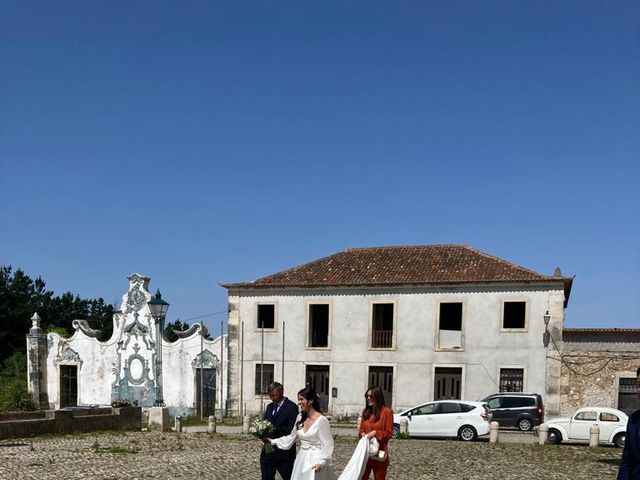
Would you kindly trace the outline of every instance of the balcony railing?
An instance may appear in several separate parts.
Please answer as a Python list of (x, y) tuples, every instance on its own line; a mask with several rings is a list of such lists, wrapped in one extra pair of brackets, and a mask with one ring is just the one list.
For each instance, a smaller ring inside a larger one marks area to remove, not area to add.
[(372, 348), (392, 348), (393, 334), (393, 330), (373, 330), (372, 341)]

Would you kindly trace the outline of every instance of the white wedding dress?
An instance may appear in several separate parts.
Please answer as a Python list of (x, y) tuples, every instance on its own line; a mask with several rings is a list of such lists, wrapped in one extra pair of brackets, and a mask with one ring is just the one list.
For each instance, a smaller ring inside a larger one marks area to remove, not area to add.
[[(321, 415), (314, 422), (306, 432), (302, 429), (297, 429), (295, 424), (291, 433), (287, 436), (269, 440), (272, 444), (283, 450), (288, 450), (295, 444), (296, 438), (300, 440), (300, 447), (295, 460), (291, 480), (333, 480), (337, 478), (332, 466), (332, 458), (334, 443), (329, 422), (326, 417)], [(317, 464), (321, 465), (320, 471), (316, 473), (312, 467)], [(296, 424), (301, 419), (300, 414), (297, 419)]]

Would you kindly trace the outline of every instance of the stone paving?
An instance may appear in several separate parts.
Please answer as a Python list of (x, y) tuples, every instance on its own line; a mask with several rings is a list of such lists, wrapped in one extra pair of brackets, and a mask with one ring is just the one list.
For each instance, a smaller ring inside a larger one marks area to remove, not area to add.
[[(176, 433), (140, 432), (114, 433), (110, 432), (64, 436), (54, 436), (0, 442), (0, 480), (93, 479), (97, 480), (188, 479), (259, 479), (259, 451), (261, 443), (253, 437), (235, 434)], [(389, 479), (520, 479), (543, 478), (580, 480), (585, 479), (615, 479), (621, 453), (620, 449), (562, 445), (558, 446), (517, 443), (491, 444), (485, 441), (467, 443), (450, 440), (398, 440), (390, 442), (390, 458)], [(356, 443), (355, 436), (336, 436), (334, 467), (338, 473), (344, 468)]]

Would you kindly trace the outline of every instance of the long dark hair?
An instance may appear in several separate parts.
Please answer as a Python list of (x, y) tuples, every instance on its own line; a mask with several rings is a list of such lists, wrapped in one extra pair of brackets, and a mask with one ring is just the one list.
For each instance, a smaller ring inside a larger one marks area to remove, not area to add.
[[(299, 391), (297, 395), (302, 397), (311, 402), (311, 406), (318, 412), (322, 414), (321, 407), (320, 409), (319, 399), (318, 395), (314, 389), (310, 387), (305, 387)], [(297, 429), (302, 428), (303, 422), (307, 419), (308, 415), (306, 411), (301, 412), (301, 419), (296, 425)]]
[[(373, 416), (374, 420), (379, 421), (382, 407), (386, 405), (384, 400), (384, 396), (383, 392), (381, 388), (377, 386), (370, 386), (365, 393), (365, 406), (362, 412), (362, 419), (366, 420)], [(371, 406), (368, 405), (366, 395), (370, 392), (373, 401), (373, 405)]]

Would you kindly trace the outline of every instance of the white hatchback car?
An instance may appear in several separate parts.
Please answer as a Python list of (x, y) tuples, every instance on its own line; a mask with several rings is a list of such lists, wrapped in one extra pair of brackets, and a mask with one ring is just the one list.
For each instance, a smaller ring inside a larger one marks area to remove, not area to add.
[(576, 410), (571, 417), (549, 419), (546, 423), (548, 426), (548, 442), (557, 444), (563, 441), (578, 442), (589, 442), (590, 434), (590, 429), (592, 425), (596, 425), (600, 428), (599, 437), (599, 443), (612, 444), (620, 448), (624, 447), (626, 436), (626, 429), (628, 417), (624, 412), (615, 409), (602, 407), (586, 407)]
[(464, 441), (475, 440), (478, 436), (487, 435), (490, 431), (491, 414), (484, 404), (479, 402), (456, 400), (440, 400), (419, 405), (394, 415), (394, 436), (399, 433), (401, 419), (406, 418), (408, 422), (408, 436), (413, 437), (456, 437)]

